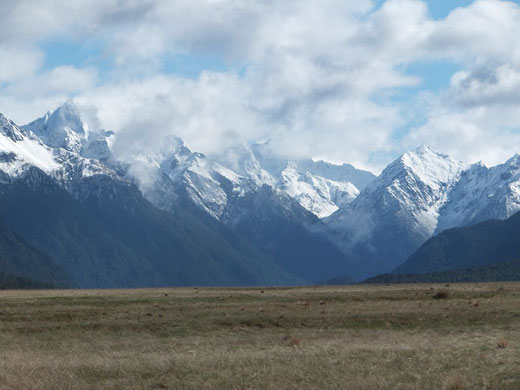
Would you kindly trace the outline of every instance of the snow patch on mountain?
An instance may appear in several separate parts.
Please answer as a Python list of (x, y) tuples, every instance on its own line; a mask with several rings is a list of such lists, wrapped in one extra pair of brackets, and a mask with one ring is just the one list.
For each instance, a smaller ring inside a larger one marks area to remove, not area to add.
[(449, 194), (449, 202), (442, 208), (436, 233), (448, 228), (462, 226), (490, 219), (506, 219), (520, 210), (520, 155), (515, 155), (505, 163), (489, 168), (481, 163), (474, 164), (462, 173), (460, 180)]
[[(160, 145), (152, 150), (139, 150), (129, 156), (123, 156), (121, 162), (130, 178), (136, 181), (144, 195), (159, 207), (166, 208), (174, 203), (182, 191), (198, 206), (216, 218), (220, 218), (228, 203), (229, 197), (243, 196), (265, 185), (281, 190), (296, 200), (305, 208), (321, 218), (329, 215), (352, 201), (375, 176), (365, 171), (358, 170), (347, 164), (339, 166), (320, 161), (304, 160), (298, 161), (275, 158), (270, 154), (266, 143), (259, 143), (251, 146), (243, 145), (233, 150), (227, 151), (220, 156), (207, 156), (190, 150), (182, 140), (176, 137), (167, 137)], [(25, 130), (36, 135), (47, 145), (56, 150), (61, 149), (82, 157), (102, 162), (111, 168), (115, 168), (116, 162), (112, 152), (116, 136), (112, 132), (92, 131), (80, 111), (73, 102), (69, 102), (25, 126)], [(96, 174), (101, 168), (95, 165), (85, 171), (85, 175)]]
[(367, 184), (376, 177), (367, 171), (358, 170), (348, 164), (336, 165), (322, 161), (304, 160), (293, 160), (283, 159), (274, 155), (270, 151), (270, 141), (263, 143), (257, 143), (249, 147), (244, 145), (221, 156), (218, 161), (241, 175), (250, 179), (258, 186), (267, 185), (281, 190), (296, 200), (305, 208), (321, 218), (328, 216), (341, 207), (351, 202)]
[(114, 136), (114, 132), (100, 131), (92, 131), (87, 122), (76, 105), (73, 102), (69, 101), (52, 112), (48, 112), (42, 117), (24, 126), (24, 129), (32, 132), (46, 144), (52, 148), (61, 148), (73, 153), (77, 153), (86, 158), (102, 160), (108, 160), (111, 156), (111, 148)]
[(0, 170), (11, 177), (17, 176), (24, 172), (29, 166), (35, 166), (48, 173), (58, 169), (59, 165), (55, 162), (52, 149), (42, 144), (34, 135), (25, 133), (22, 129), (13, 122), (0, 113), (0, 150), (2, 154), (0, 161)]
[[(399, 220), (401, 225), (406, 227), (425, 239), (431, 236), (436, 228), (440, 209), (447, 202), (449, 192), (459, 179), (461, 174), (467, 166), (463, 163), (452, 159), (448, 156), (438, 153), (426, 146), (422, 146), (413, 151), (405, 153), (383, 170), (380, 176), (366, 187), (353, 202), (326, 219), (335, 229), (345, 235), (356, 236), (360, 239), (372, 239), (373, 234), (372, 230), (389, 218)], [(367, 227), (360, 231), (359, 226)]]
[(358, 196), (359, 191), (351, 182), (335, 181), (303, 171), (299, 171), (298, 162), (290, 161), (286, 169), (283, 170), (280, 175), (279, 185), (286, 193), (295, 199), (305, 208), (321, 218), (325, 217), (330, 215), (341, 207), (347, 205)]
[(28, 128), (21, 128), (0, 113), (0, 169), (3, 181), (7, 182), (19, 177), (33, 167), (40, 169), (55, 180), (64, 188), (74, 195), (80, 192), (85, 193), (89, 191), (81, 188), (83, 179), (94, 177), (108, 177), (118, 180), (122, 180), (117, 174), (102, 162), (96, 159), (88, 159), (81, 156), (74, 148), (70, 150), (60, 147), (51, 147), (47, 145)]

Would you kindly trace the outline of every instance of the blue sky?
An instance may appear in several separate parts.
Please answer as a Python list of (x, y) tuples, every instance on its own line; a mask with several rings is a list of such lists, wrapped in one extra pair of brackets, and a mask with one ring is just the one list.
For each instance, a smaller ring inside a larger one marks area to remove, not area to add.
[[(39, 42), (39, 46), (46, 56), (42, 69), (47, 70), (63, 65), (71, 65), (76, 67), (95, 66), (100, 72), (101, 78), (105, 79), (105, 74), (109, 73), (113, 64), (106, 47), (108, 43), (99, 38), (93, 38), (86, 40), (64, 36), (56, 36)], [(217, 71), (235, 71), (239, 72), (246, 67), (246, 63), (239, 61), (230, 61), (215, 53), (177, 53), (163, 56), (162, 61), (161, 71), (180, 75), (189, 78), (197, 78), (204, 70)], [(451, 76), (460, 67), (456, 62), (446, 61), (419, 61), (406, 67), (406, 73), (422, 78), (419, 89), (423, 88), (432, 91), (447, 87)], [(444, 19), (454, 8), (463, 7), (471, 4), (473, 0), (428, 0), (426, 2), (430, 16), (435, 19)], [(381, 7), (385, 0), (376, 0), (374, 4), (374, 9)]]
[(23, 0), (0, 4), (5, 21), (0, 28), (0, 111), (23, 124), (71, 99), (86, 111), (95, 125), (134, 136), (135, 142), (149, 148), (164, 135), (175, 134), (185, 138), (193, 148), (212, 154), (239, 143), (273, 138), (278, 153), (292, 157), (311, 157), (350, 163), (376, 171), (404, 151), (424, 143), (468, 162), (481, 160), (494, 165), (520, 149), (520, 93), (520, 50), (516, 42), (520, 32), (520, 7), (517, 1), (499, 0), (452, 1), (444, 0), (327, 0), (317, 3), (312, 0), (288, 0), (283, 2), (211, 0), (163, 2), (156, 0), (128, 3), (111, 0), (27, 3)]

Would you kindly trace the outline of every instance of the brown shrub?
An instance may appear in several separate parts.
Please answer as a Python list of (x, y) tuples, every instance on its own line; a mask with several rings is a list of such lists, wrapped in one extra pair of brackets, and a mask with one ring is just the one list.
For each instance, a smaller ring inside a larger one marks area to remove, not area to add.
[(435, 299), (448, 299), (449, 297), (449, 292), (445, 290), (440, 290), (432, 297)]
[(458, 390), (463, 389), (463, 382), (460, 376), (458, 375), (453, 375), (448, 378), (447, 379), (445, 383), (445, 388), (448, 390)]
[(290, 346), (299, 346), (301, 342), (301, 339), (290, 335), (287, 335), (283, 337), (283, 341), (284, 341)]
[(497, 347), (503, 349), (505, 348), (509, 345), (509, 341), (506, 339), (503, 338), (501, 339), (497, 342)]

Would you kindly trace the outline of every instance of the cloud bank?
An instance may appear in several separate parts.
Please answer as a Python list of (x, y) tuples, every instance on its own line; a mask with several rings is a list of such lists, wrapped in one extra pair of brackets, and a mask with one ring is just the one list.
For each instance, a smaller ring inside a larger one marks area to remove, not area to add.
[[(23, 123), (72, 98), (81, 105), (97, 112), (99, 126), (119, 132), (123, 152), (139, 148), (153, 150), (167, 134), (182, 136), (193, 149), (215, 154), (238, 143), (273, 138), (280, 154), (293, 157), (316, 157), (338, 162), (347, 162), (376, 171), (406, 149), (424, 143), (468, 162), (483, 159), (488, 165), (500, 162), (520, 149), (520, 45), (520, 7), (516, 2), (500, 0), (478, 0), (466, 7), (455, 8), (443, 20), (430, 17), (427, 2), (419, 0), (387, 0), (380, 5), (368, 0), (283, 1), (259, 0), (152, 1), (80, 0), (72, 2), (25, 0), (1, 3), (0, 48), (0, 111)], [(457, 69), (444, 84), (427, 92), (423, 87), (430, 74), (413, 74), (408, 70), (415, 64), (429, 64), (434, 73), (438, 62), (451, 62)], [(61, 53), (48, 48), (61, 45), (85, 53), (79, 61), (48, 61)], [(198, 69), (195, 75), (182, 69), (182, 62), (187, 60)]]

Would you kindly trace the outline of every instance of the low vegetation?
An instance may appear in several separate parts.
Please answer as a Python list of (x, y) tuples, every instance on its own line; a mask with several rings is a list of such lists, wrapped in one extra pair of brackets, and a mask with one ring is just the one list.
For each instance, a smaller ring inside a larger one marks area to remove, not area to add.
[[(199, 288), (128, 290), (82, 290), (0, 291), (0, 387), (10, 389), (493, 389), (519, 389), (520, 382), (520, 284), (510, 283), (481, 284), (362, 286), (286, 288)], [(446, 298), (435, 299), (441, 291)]]
[(383, 274), (367, 279), (362, 283), (371, 284), (400, 283), (452, 283), (485, 282), (514, 281), (520, 281), (520, 260), (515, 260), (479, 267), (449, 270), (437, 272), (414, 274)]
[(54, 288), (54, 286), (49, 283), (41, 282), (33, 280), (28, 278), (17, 276), (10, 275), (0, 272), (0, 290), (7, 289), (37, 289)]

